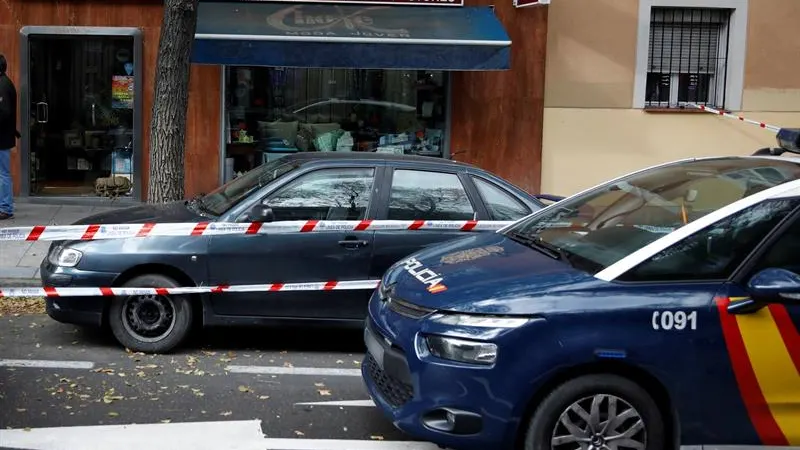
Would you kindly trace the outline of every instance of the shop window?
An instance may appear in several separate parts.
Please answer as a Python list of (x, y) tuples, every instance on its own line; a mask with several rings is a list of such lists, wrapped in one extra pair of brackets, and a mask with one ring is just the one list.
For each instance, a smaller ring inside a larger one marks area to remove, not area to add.
[(646, 84), (645, 91), (645, 107), (666, 108), (683, 106), (687, 102), (703, 104), (717, 108), (724, 108), (728, 67), (729, 33), (731, 15), (732, 11), (727, 9), (695, 8), (674, 8), (652, 7), (651, 12)]
[(226, 70), (226, 181), (256, 166), (295, 152), (379, 152), (443, 157), (445, 117), (447, 107), (446, 78), (444, 72), (428, 71), (281, 68), (228, 66)]
[(512, 221), (520, 219), (531, 213), (530, 209), (504, 190), (490, 182), (476, 177), (472, 177), (476, 186), (491, 217), (491, 220), (504, 221)]
[(309, 220), (365, 220), (370, 199), (374, 177), (374, 168), (344, 168), (319, 170), (301, 176), (276, 193), (269, 196), (264, 203), (274, 211), (276, 221)]
[(427, 171), (405, 170), (395, 170), (393, 175), (388, 216), (388, 220), (471, 220), (475, 218), (475, 211), (458, 176), (454, 174)]
[(135, 105), (140, 99), (135, 98), (135, 65), (141, 63), (135, 60), (134, 40), (132, 36), (105, 37), (68, 35), (31, 35), (29, 39), (29, 69), (28, 80), (31, 117), (24, 118), (30, 131), (30, 190), (32, 195), (89, 196), (131, 196), (137, 168), (133, 156), (134, 140), (141, 138), (134, 135)]

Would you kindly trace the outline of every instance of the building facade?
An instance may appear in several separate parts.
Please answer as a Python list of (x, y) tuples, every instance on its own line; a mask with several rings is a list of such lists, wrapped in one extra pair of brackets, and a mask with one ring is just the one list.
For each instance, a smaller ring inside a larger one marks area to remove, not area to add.
[[(446, 0), (425, 2), (405, 0), (331, 2), (251, 1), (201, 1), (193, 53), (185, 155), (186, 196), (211, 191), (231, 177), (291, 151), (386, 151), (450, 157), (489, 169), (530, 190), (539, 191), (548, 8), (535, 1), (528, 8), (509, 0), (491, 5), (489, 0)], [(130, 179), (132, 187), (120, 201), (140, 201), (146, 197), (149, 133), (162, 11), (161, 0), (106, 2), (90, 1), (11, 0), (0, 4), (0, 51), (9, 59), (9, 73), (19, 90), (21, 143), (12, 154), (16, 195), (32, 201), (96, 201), (96, 179), (115, 174)]]
[(759, 127), (709, 114), (685, 105), (689, 101), (703, 104), (781, 127), (800, 127), (800, 60), (791, 55), (800, 55), (800, 39), (796, 24), (800, 22), (800, 5), (794, 0), (553, 0), (549, 8), (541, 191), (569, 195), (629, 171), (670, 160), (694, 156), (747, 155), (762, 147), (775, 147), (775, 133)]

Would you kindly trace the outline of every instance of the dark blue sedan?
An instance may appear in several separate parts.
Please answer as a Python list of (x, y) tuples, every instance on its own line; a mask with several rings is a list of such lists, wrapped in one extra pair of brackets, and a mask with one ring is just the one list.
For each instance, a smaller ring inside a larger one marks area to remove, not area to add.
[[(265, 164), (206, 195), (188, 201), (159, 205), (142, 205), (88, 217), (77, 224), (294, 221), (299, 220), (467, 220), (514, 221), (540, 209), (544, 204), (524, 191), (487, 172), (465, 164), (434, 158), (374, 154), (300, 153)], [(459, 231), (361, 231), (185, 237), (154, 237), (88, 241), (55, 242), (40, 268), (43, 285), (56, 287), (107, 287), (120, 286), (157, 287), (376, 280), (396, 261), (427, 246), (458, 237)], [(47, 300), (47, 313), (57, 321), (92, 326), (108, 324), (119, 342), (131, 350), (150, 352), (166, 352), (182, 342), (193, 323), (205, 326), (270, 324), (279, 321), (362, 326), (371, 290), (350, 291), (220, 293), (192, 296), (70, 297)]]
[(684, 160), (633, 173), (561, 201), (495, 233), (469, 235), (419, 252), (397, 263), (387, 272), (370, 303), (365, 338), (369, 351), (362, 365), (363, 376), (372, 398), (397, 427), (418, 438), (456, 449), (597, 450), (702, 448), (744, 448), (750, 446), (800, 446), (800, 158), (730, 157)]

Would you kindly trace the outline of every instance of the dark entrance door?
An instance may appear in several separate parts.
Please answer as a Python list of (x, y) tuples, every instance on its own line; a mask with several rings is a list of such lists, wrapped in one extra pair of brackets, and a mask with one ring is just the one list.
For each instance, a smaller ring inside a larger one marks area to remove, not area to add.
[[(47, 196), (96, 197), (95, 183), (98, 178), (116, 175), (134, 181), (133, 147), (134, 109), (134, 38), (130, 36), (95, 36), (39, 35), (28, 35), (28, 98), (30, 115), (28, 119), (29, 137), (26, 151), (29, 158), (30, 196)], [(133, 188), (118, 193), (122, 196), (132, 196)]]

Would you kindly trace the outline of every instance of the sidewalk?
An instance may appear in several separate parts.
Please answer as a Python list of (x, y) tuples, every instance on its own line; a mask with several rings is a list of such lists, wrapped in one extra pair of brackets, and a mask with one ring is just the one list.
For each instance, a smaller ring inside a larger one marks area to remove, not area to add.
[[(39, 265), (45, 256), (51, 242), (47, 241), (28, 242), (24, 241), (0, 241), (0, 286), (13, 284), (18, 285), (39, 285)], [(115, 207), (60, 205), (47, 205), (24, 203), (15, 203), (15, 215), (13, 219), (0, 221), (0, 228), (42, 225), (67, 225), (84, 217), (100, 212), (115, 209)]]

